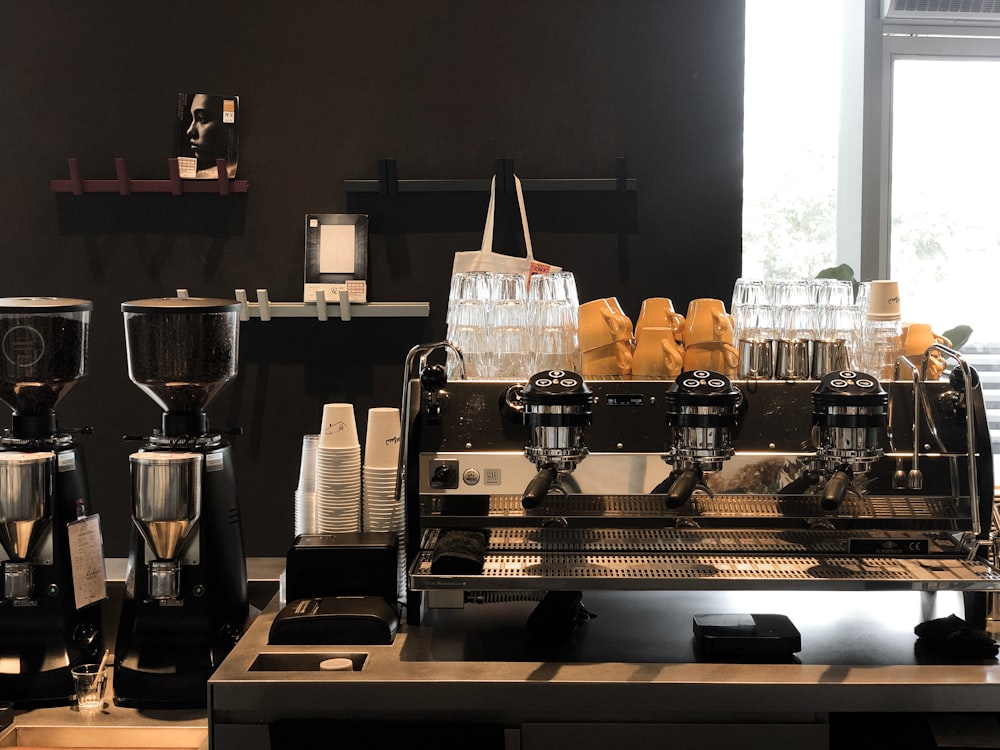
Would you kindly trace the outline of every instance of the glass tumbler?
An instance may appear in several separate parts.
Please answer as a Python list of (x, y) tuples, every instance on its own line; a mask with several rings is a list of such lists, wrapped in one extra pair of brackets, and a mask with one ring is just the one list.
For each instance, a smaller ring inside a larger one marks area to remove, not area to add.
[(489, 313), (488, 338), (490, 347), (488, 367), (490, 377), (501, 379), (523, 379), (529, 377), (528, 369), (530, 342), (528, 322), (528, 302), (524, 299), (503, 299), (495, 301)]
[[(489, 377), (489, 354), (487, 340), (487, 305), (484, 300), (462, 299), (455, 303), (452, 312), (452, 319), (448, 327), (448, 340), (461, 351), (465, 379), (483, 379)], [(448, 352), (448, 378), (459, 379), (463, 378), (463, 367), (458, 358), (453, 352)]]

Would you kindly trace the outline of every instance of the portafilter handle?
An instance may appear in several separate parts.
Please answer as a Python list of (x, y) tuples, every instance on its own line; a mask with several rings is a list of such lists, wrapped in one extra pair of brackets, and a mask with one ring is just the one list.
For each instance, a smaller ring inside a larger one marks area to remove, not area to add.
[(668, 508), (673, 509), (680, 508), (688, 501), (695, 490), (701, 489), (710, 496), (714, 496), (713, 492), (704, 482), (704, 473), (700, 466), (696, 464), (684, 469), (672, 471), (669, 476), (652, 490), (651, 494), (665, 494), (665, 502)]
[(853, 471), (847, 463), (838, 466), (824, 486), (821, 502), (821, 507), (825, 510), (833, 511), (839, 508), (853, 484)]
[(529, 510), (537, 507), (544, 501), (556, 479), (558, 474), (556, 466), (550, 462), (542, 466), (536, 475), (528, 484), (522, 495), (521, 501), (523, 508)]

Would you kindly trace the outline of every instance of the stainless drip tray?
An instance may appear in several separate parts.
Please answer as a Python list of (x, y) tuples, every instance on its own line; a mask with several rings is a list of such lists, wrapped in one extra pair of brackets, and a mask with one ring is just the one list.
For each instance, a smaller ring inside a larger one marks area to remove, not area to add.
[(690, 590), (701, 589), (730, 590), (746, 588), (863, 590), (868, 589), (987, 590), (1000, 587), (1000, 574), (984, 563), (945, 558), (922, 558), (681, 554), (596, 554), (548, 552), (535, 554), (487, 554), (482, 576), (444, 576), (431, 574), (432, 552), (420, 552), (411, 569), (411, 588), (415, 590), (573, 590), (605, 589), (626, 590)]
[(442, 575), (431, 572), (435, 546), (445, 529), (426, 530), (411, 569), (411, 587), (415, 590), (459, 589), (469, 591), (599, 589), (649, 590), (770, 588), (855, 590), (877, 588), (941, 590), (984, 590), (1000, 588), (1000, 573), (981, 560), (969, 561), (958, 538), (945, 531), (891, 531), (883, 529), (830, 530), (535, 528), (489, 527), (482, 575)]
[[(961, 556), (963, 551), (956, 539), (945, 532), (938, 533), (873, 530), (832, 531), (731, 529), (723, 530), (677, 529), (634, 529), (492, 528), (487, 530), (487, 552), (499, 555), (514, 553), (651, 553), (766, 554), (847, 555), (860, 546), (873, 547), (878, 546), (882, 554), (894, 556), (912, 556), (916, 550), (923, 556)], [(433, 529), (426, 531), (421, 546), (425, 552), (432, 552), (444, 530)]]
[(539, 508), (524, 510), (520, 495), (505, 494), (482, 496), (429, 495), (421, 497), (421, 509), (427, 525), (449, 525), (466, 524), (488, 516), (491, 524), (501, 519), (515, 519), (520, 522), (527, 518), (543, 519), (548, 517), (612, 519), (654, 519), (695, 517), (699, 519), (779, 519), (790, 520), (824, 518), (833, 522), (845, 519), (871, 519), (957, 522), (962, 516), (959, 511), (959, 499), (950, 496), (910, 495), (888, 496), (848, 496), (835, 513), (821, 509), (821, 497), (814, 495), (718, 494), (714, 496), (698, 491), (680, 509), (667, 508), (666, 496), (650, 494), (626, 495), (550, 495)]

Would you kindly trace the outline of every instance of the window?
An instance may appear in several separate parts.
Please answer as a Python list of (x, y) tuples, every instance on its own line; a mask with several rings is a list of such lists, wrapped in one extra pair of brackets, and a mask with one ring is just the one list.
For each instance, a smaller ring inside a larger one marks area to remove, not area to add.
[(961, 351), (982, 376), (996, 462), (1000, 471), (1000, 315), (994, 311), (1000, 291), (1000, 191), (994, 180), (1000, 172), (1000, 145), (992, 136), (1000, 119), (1000, 25), (971, 19), (881, 19), (881, 1), (793, 0), (746, 0), (743, 276), (760, 278), (807, 277), (826, 267), (848, 262), (859, 280), (890, 278), (900, 281), (904, 320), (930, 323), (939, 334), (964, 323), (973, 333)]
[[(907, 39), (886, 39), (886, 57), (889, 80), (889, 171), (886, 177), (888, 197), (888, 274), (900, 282), (903, 308), (909, 318), (930, 322), (938, 332), (962, 323), (973, 327), (970, 343), (976, 348), (1000, 349), (1000, 317), (994, 313), (993, 301), (1000, 289), (1000, 215), (996, 177), (1000, 172), (1000, 144), (989, 135), (1000, 125), (1000, 99), (991, 93), (1000, 90), (1000, 42), (963, 38)], [(974, 50), (994, 56), (988, 57), (970, 55)]]
[(804, 2), (800, 0), (746, 0), (743, 247), (743, 276), (755, 278), (810, 278), (824, 268), (837, 264), (837, 219), (838, 153), (841, 112), (842, 36), (842, 6), (837, 2)]

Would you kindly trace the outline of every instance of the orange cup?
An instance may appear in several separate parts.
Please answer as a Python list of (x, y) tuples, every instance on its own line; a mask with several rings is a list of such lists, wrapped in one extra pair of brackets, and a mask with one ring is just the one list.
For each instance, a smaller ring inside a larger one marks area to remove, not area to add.
[(685, 321), (683, 340), (686, 347), (702, 344), (713, 343), (726, 343), (735, 346), (734, 322), (733, 317), (726, 312), (724, 304), (720, 299), (706, 298), (701, 298), (690, 301)]
[(631, 319), (626, 315), (615, 297), (609, 297), (586, 302), (580, 305), (578, 315), (578, 338), (581, 351), (591, 350), (623, 340), (628, 341), (631, 346), (634, 333)]
[(683, 370), (684, 356), (674, 337), (674, 327), (656, 327), (648, 326), (638, 331), (635, 351), (632, 358), (632, 375), (654, 378), (674, 378)]

